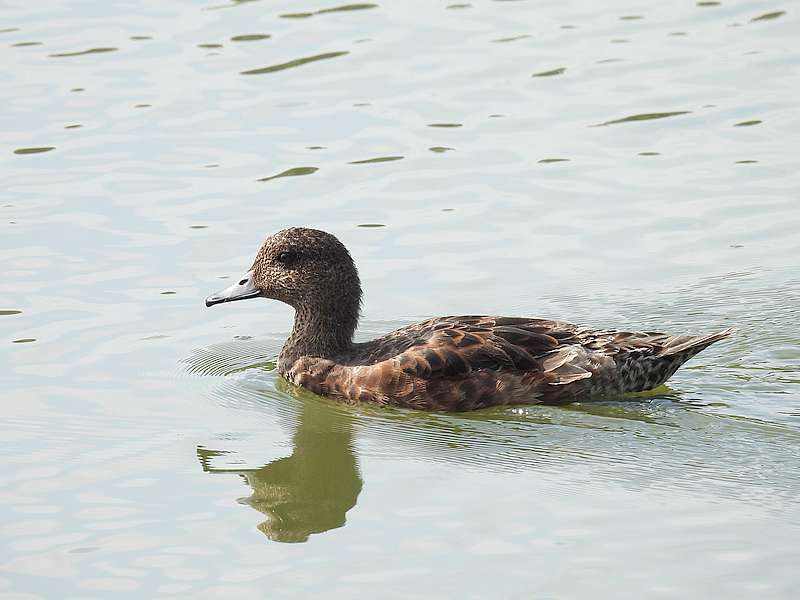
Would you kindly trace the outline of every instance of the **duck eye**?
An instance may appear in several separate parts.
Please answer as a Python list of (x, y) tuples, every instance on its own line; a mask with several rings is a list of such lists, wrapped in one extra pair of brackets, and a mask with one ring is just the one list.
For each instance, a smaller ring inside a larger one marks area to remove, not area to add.
[(291, 260), (295, 257), (295, 253), (288, 251), (282, 251), (277, 257), (278, 261), (281, 262), (285, 263), (290, 261)]

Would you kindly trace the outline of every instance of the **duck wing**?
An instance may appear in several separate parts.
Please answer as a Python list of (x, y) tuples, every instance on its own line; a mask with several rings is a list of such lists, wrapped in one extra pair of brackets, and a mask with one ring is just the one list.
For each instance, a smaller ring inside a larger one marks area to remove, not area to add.
[(542, 364), (542, 359), (549, 357), (566, 347), (581, 343), (583, 331), (577, 326), (565, 322), (511, 317), (479, 316), (449, 316), (429, 320), (403, 329), (377, 340), (376, 353), (384, 360), (393, 360), (398, 368), (412, 375), (427, 378), (449, 378), (462, 377), (479, 370), (503, 371), (507, 370), (540, 372), (559, 367), (551, 361), (549, 365)]

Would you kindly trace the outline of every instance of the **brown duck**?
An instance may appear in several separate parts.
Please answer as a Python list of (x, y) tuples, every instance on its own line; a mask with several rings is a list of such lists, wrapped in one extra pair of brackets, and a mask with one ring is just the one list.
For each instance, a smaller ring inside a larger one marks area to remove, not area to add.
[(565, 403), (652, 389), (665, 382), (686, 361), (711, 344), (732, 334), (733, 329), (697, 336), (593, 329), (564, 322), (523, 317), (471, 316), (436, 317), (397, 330), (365, 343), (352, 341), (358, 323), (362, 292), (356, 267), (346, 247), (332, 234), (308, 228), (290, 228), (276, 233), (265, 241), (248, 272), (235, 284), (206, 299), (206, 306), (237, 300), (262, 297), (282, 301), (296, 309), (294, 327), (279, 356), (278, 371), (285, 378), (316, 393), (349, 402), (373, 402), (427, 410), (466, 411), (496, 405)]

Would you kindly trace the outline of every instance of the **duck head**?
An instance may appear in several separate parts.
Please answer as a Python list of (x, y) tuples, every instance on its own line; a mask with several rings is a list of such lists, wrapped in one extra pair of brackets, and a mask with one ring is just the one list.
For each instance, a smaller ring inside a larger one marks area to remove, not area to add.
[(267, 238), (259, 250), (249, 270), (232, 285), (205, 299), (206, 307), (228, 302), (262, 297), (281, 301), (297, 309), (325, 309), (333, 305), (360, 302), (361, 292), (357, 270), (347, 249), (335, 236), (320, 230), (295, 227), (280, 231)]
[(255, 298), (267, 298), (281, 301), (296, 309), (293, 333), (281, 355), (288, 361), (303, 355), (325, 356), (345, 350), (351, 342), (359, 317), (361, 297), (361, 288), (357, 270), (347, 249), (336, 237), (323, 231), (305, 228), (290, 228), (278, 232), (266, 239), (256, 256), (249, 270), (232, 285), (207, 298), (205, 302), (207, 307), (222, 303)]

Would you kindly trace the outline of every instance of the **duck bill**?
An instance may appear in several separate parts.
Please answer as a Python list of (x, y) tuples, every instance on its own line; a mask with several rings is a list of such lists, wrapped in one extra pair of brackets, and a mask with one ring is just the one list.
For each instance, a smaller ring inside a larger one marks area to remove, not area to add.
[(263, 296), (261, 290), (256, 287), (253, 281), (253, 271), (248, 271), (232, 285), (206, 298), (205, 303), (207, 307), (222, 303), (254, 298)]

